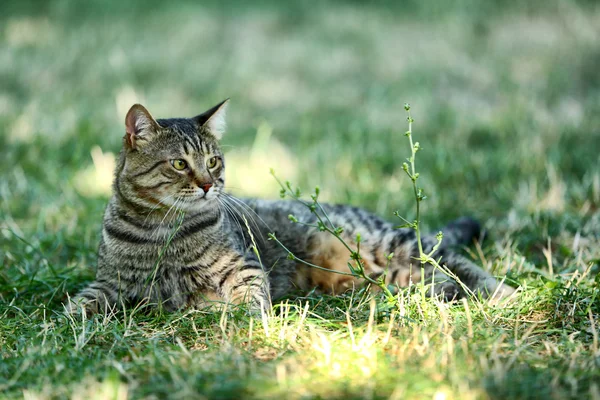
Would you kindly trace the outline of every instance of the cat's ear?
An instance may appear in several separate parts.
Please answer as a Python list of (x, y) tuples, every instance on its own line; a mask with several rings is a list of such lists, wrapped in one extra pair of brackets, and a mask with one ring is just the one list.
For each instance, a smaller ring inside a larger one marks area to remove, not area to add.
[(221, 139), (225, 131), (226, 127), (226, 123), (225, 119), (227, 107), (228, 107), (229, 99), (227, 99), (203, 113), (193, 118), (197, 122), (199, 126), (208, 128), (208, 129), (217, 139)]
[(126, 130), (125, 142), (130, 149), (135, 149), (149, 141), (160, 128), (159, 124), (155, 120), (145, 107), (139, 104), (134, 104), (127, 113), (125, 120)]

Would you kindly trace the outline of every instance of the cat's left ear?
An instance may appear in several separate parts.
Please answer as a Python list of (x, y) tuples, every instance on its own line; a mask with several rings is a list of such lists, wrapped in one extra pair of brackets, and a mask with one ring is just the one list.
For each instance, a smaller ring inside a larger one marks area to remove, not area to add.
[(136, 104), (131, 107), (126, 116), (125, 122), (126, 130), (125, 143), (130, 149), (134, 150), (148, 142), (159, 131), (160, 127), (159, 125), (145, 107), (140, 104)]
[(226, 99), (220, 103), (210, 109), (192, 119), (197, 122), (200, 127), (204, 127), (208, 128), (209, 132), (213, 134), (217, 139), (221, 139), (225, 131), (226, 127), (226, 123), (225, 119), (227, 107), (228, 107), (229, 99)]

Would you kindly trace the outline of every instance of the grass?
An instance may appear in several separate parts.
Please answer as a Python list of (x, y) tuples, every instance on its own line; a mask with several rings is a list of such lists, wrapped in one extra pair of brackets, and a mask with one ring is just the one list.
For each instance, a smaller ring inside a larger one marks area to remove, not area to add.
[[(600, 398), (600, 274), (600, 72), (600, 8), (592, 1), (462, 2), (303, 2), (289, 6), (269, 1), (195, 4), (191, 2), (3, 2), (0, 6), (0, 238), (0, 398), (418, 398), (455, 399)], [(218, 313), (186, 311), (169, 315), (128, 314), (74, 322), (61, 316), (61, 303), (92, 279), (102, 213), (109, 192), (114, 155), (119, 151), (124, 115), (131, 104), (140, 100), (156, 117), (193, 115), (230, 96), (230, 128), (224, 140), (231, 192), (276, 198), (279, 186), (269, 175), (269, 168), (307, 190), (319, 184), (322, 200), (355, 204), (392, 219), (394, 210), (409, 218), (414, 209), (412, 187), (401, 168), (406, 155), (404, 103), (410, 101), (421, 148), (417, 166), (426, 195), (421, 220), (432, 231), (460, 215), (471, 214), (483, 222), (488, 232), (487, 241), (466, 251), (478, 264), (522, 288), (517, 302), (502, 308), (491, 308), (476, 301), (448, 305), (425, 298), (422, 291), (400, 292), (398, 314), (378, 309), (362, 292), (333, 297), (308, 295), (276, 306), (269, 320), (253, 319), (237, 308)]]

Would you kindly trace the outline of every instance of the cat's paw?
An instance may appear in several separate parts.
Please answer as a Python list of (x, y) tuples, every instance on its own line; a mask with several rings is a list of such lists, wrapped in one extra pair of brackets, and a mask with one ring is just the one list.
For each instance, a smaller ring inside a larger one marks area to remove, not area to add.
[(80, 296), (72, 298), (68, 298), (67, 302), (63, 304), (64, 312), (67, 316), (73, 317), (77, 319), (81, 319), (84, 316), (88, 317), (96, 313), (97, 313), (97, 306), (96, 302), (92, 302)]
[(497, 283), (493, 291), (490, 291), (488, 298), (488, 304), (495, 306), (502, 306), (510, 303), (517, 298), (517, 293), (518, 289), (513, 288), (504, 283)]
[(459, 299), (463, 297), (463, 293), (459, 285), (455, 282), (451, 280), (445, 280), (447, 281), (436, 282), (431, 286), (428, 292), (431, 297), (435, 297), (443, 301), (447, 302), (451, 302)]
[(89, 318), (96, 314), (113, 315), (117, 313), (117, 306), (106, 302), (100, 302), (96, 299), (90, 299), (78, 295), (73, 298), (69, 297), (66, 303), (63, 303), (64, 314), (69, 317), (78, 319)]
[(272, 306), (271, 307), (271, 302), (267, 299), (262, 299), (260, 300), (255, 300), (247, 303), (247, 312), (251, 317), (263, 319), (266, 317), (269, 317)]

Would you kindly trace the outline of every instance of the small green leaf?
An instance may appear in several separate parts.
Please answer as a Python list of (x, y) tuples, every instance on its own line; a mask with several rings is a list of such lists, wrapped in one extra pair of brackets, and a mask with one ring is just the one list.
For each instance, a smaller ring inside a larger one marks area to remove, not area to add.
[(349, 261), (347, 264), (347, 265), (350, 271), (353, 275), (357, 275), (357, 271), (354, 267)]
[(557, 287), (558, 285), (558, 283), (554, 281), (548, 281), (543, 285), (546, 287), (550, 289), (553, 289)]
[(395, 226), (393, 227), (396, 229), (412, 228), (413, 226), (413, 224), (407, 223), (406, 224)]

